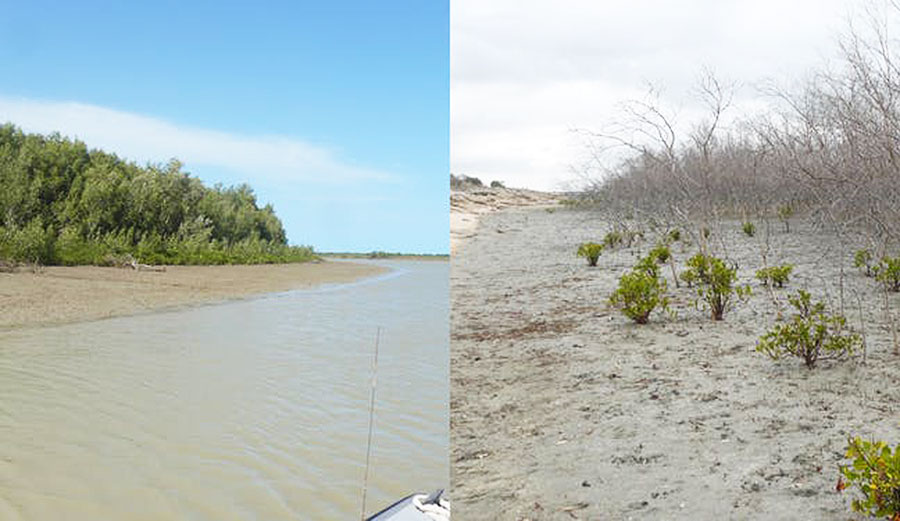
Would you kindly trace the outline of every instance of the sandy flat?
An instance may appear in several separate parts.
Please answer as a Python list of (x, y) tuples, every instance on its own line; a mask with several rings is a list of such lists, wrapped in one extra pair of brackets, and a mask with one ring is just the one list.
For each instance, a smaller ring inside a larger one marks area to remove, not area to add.
[(320, 284), (349, 282), (383, 272), (387, 268), (350, 262), (316, 262), (295, 264), (221, 266), (168, 266), (164, 272), (138, 271), (128, 269), (86, 266), (72, 267), (44, 267), (36, 273), (25, 268), (15, 273), (0, 273), (0, 328), (24, 327), (89, 320), (132, 314), (173, 307), (208, 303), (266, 293), (313, 287)]
[(469, 186), (465, 189), (452, 190), (450, 198), (450, 241), (451, 255), (455, 253), (465, 240), (474, 236), (481, 215), (498, 211), (505, 208), (527, 206), (539, 206), (552, 207), (559, 203), (560, 195), (556, 194), (525, 189), (480, 187)]
[[(856, 490), (835, 491), (848, 434), (894, 442), (900, 437), (900, 375), (880, 292), (871, 280), (852, 270), (852, 247), (842, 254), (833, 237), (795, 223), (790, 234), (773, 228), (768, 257), (769, 265), (790, 262), (796, 267), (787, 288), (768, 293), (753, 278), (765, 246), (762, 232), (752, 239), (742, 235), (736, 222), (715, 230), (740, 268), (740, 280), (753, 286), (754, 295), (716, 323), (692, 304), (692, 289), (676, 289), (668, 269), (664, 269), (677, 317), (654, 314), (649, 325), (637, 326), (605, 303), (617, 281), (653, 244), (653, 240), (603, 255), (596, 269), (574, 256), (579, 242), (601, 239), (610, 226), (599, 213), (561, 209), (554, 212), (516, 208), (481, 216), (477, 232), (451, 261), (451, 473), (455, 515), (465, 520), (649, 519), (856, 520), (849, 507)], [(844, 291), (848, 320), (867, 335), (867, 362), (824, 363), (810, 371), (796, 358), (775, 362), (753, 350), (758, 337), (775, 323), (776, 301), (788, 316), (787, 294), (804, 287), (833, 307), (838, 307), (840, 265), (847, 269)], [(678, 245), (673, 251), (680, 268), (697, 247)], [(900, 309), (900, 294), (889, 296), (894, 314)]]

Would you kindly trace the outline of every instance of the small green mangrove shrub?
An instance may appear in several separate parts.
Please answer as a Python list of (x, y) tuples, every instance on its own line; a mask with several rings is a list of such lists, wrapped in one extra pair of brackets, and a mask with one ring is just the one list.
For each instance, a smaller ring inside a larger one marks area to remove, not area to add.
[(609, 248), (614, 248), (621, 244), (623, 239), (622, 233), (617, 231), (611, 231), (606, 234), (603, 239), (603, 243), (604, 247)]
[(698, 253), (686, 261), (687, 269), (681, 273), (680, 278), (687, 283), (688, 287), (692, 287), (696, 283), (709, 284), (709, 273), (710, 269), (708, 256), (701, 253)]
[(589, 266), (596, 266), (599, 258), (604, 248), (604, 245), (591, 242), (585, 242), (580, 245), (576, 253), (577, 257), (585, 257)]
[(789, 276), (793, 269), (793, 265), (789, 264), (785, 264), (785, 265), (763, 268), (756, 271), (756, 278), (761, 281), (764, 286), (773, 285), (776, 287), (781, 288), (788, 282)]
[(695, 270), (695, 278), (698, 283), (697, 294), (698, 298), (697, 303), (706, 306), (710, 311), (712, 320), (717, 321), (722, 320), (725, 313), (733, 306), (734, 298), (745, 299), (751, 292), (749, 286), (736, 286), (737, 274), (737, 268), (727, 266), (724, 260), (700, 253), (688, 260), (689, 270)]
[(677, 242), (681, 240), (681, 233), (679, 229), (673, 229), (668, 232), (668, 238), (670, 242)]
[(669, 261), (671, 257), (671, 251), (668, 245), (662, 244), (658, 244), (649, 252), (648, 257), (652, 259), (659, 264), (663, 264)]
[(798, 290), (796, 295), (789, 298), (791, 304), (797, 311), (789, 322), (777, 325), (760, 338), (756, 350), (769, 356), (776, 361), (786, 354), (801, 358), (809, 369), (813, 368), (819, 359), (837, 359), (853, 354), (854, 350), (861, 345), (861, 336), (846, 329), (846, 319), (841, 314), (832, 315), (825, 313), (825, 305), (821, 302), (812, 303), (810, 294), (803, 290)]
[(682, 272), (678, 277), (684, 282), (685, 282), (688, 288), (693, 288), (694, 284), (698, 283), (699, 278), (698, 277), (697, 272), (689, 269)]
[[(638, 324), (646, 324), (652, 311), (658, 306), (667, 311), (669, 299), (665, 296), (666, 288), (666, 282), (655, 274), (656, 264), (652, 258), (646, 257), (640, 260), (632, 271), (623, 275), (619, 281), (619, 287), (609, 296), (609, 304), (621, 310), (623, 314)], [(653, 268), (647, 268), (652, 264)]]
[(641, 258), (635, 265), (633, 269), (635, 271), (639, 271), (647, 274), (653, 277), (659, 277), (659, 267), (655, 260), (652, 257), (648, 256), (647, 257)]
[(703, 239), (708, 239), (711, 235), (711, 229), (705, 226), (701, 228), (701, 235)]
[(866, 277), (871, 277), (874, 275), (872, 262), (873, 258), (871, 251), (869, 249), (865, 248), (856, 251), (854, 255), (854, 267), (861, 269)]
[(780, 206), (777, 210), (777, 214), (779, 219), (781, 220), (785, 227), (785, 232), (788, 233), (790, 232), (790, 224), (789, 220), (794, 214), (794, 209), (792, 205), (788, 204), (785, 204)]
[(900, 520), (900, 444), (892, 448), (882, 441), (865, 441), (858, 437), (849, 440), (845, 458), (852, 460), (851, 465), (842, 465), (840, 469), (841, 477), (847, 479), (845, 483), (840, 477), (836, 489), (840, 491), (851, 486), (856, 486), (862, 494), (862, 499), (854, 499), (851, 504), (852, 510), (867, 515), (896, 521)]
[(642, 271), (653, 277), (659, 277), (659, 266), (669, 258), (668, 247), (663, 250), (656, 248), (653, 249), (647, 256), (640, 259), (634, 267), (634, 271)]
[(884, 256), (874, 270), (876, 279), (884, 285), (885, 289), (892, 292), (896, 292), (900, 291), (900, 257), (893, 257)]
[(744, 222), (742, 225), (742, 229), (743, 233), (749, 237), (753, 237), (755, 235), (756, 229), (755, 225), (751, 222)]

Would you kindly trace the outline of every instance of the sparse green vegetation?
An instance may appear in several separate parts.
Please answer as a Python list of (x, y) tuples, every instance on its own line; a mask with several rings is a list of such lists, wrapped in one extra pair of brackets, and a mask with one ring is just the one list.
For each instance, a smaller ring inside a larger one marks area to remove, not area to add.
[(753, 237), (755, 235), (756, 229), (755, 225), (751, 222), (746, 222), (742, 223), (742, 232), (749, 237)]
[[(757, 114), (759, 124), (732, 130), (720, 124), (720, 112), (733, 98), (734, 92), (713, 76), (701, 83), (701, 96), (711, 111), (697, 127), (706, 131), (705, 140), (693, 139), (697, 134), (678, 134), (671, 116), (678, 112), (651, 89), (651, 95), (623, 104), (621, 131), (614, 135), (586, 134), (593, 150), (617, 139), (635, 152), (608, 166), (586, 192), (618, 219), (627, 211), (652, 220), (655, 231), (679, 224), (694, 245), (674, 251), (686, 265), (676, 280), (684, 280), (716, 320), (732, 304), (738, 307), (740, 323), (724, 328), (738, 339), (756, 313), (765, 308), (779, 315), (771, 330), (762, 332), (756, 350), (775, 359), (791, 358), (785, 365), (808, 374), (799, 380), (780, 370), (778, 381), (754, 375), (756, 381), (778, 396), (779, 409), (785, 402), (811, 418), (827, 409), (829, 420), (790, 432), (791, 439), (813, 439), (865, 425), (893, 412), (896, 396), (891, 394), (892, 358), (900, 354), (900, 323), (897, 318), (897, 293), (900, 289), (900, 224), (897, 201), (900, 171), (896, 166), (896, 133), (900, 120), (900, 109), (892, 101), (900, 90), (900, 78), (894, 73), (897, 42), (881, 32), (900, 14), (897, 4), (868, 16), (841, 41), (844, 60), (840, 66), (820, 71), (798, 91), (773, 87), (778, 102)], [(863, 493), (853, 504), (855, 512), (900, 521), (900, 445), (852, 440), (846, 454), (852, 463), (842, 469), (844, 479)], [(800, 367), (799, 358), (809, 369), (830, 359), (852, 358), (858, 351), (865, 369), (823, 379)], [(768, 288), (784, 288), (753, 299), (753, 311), (745, 314), (736, 300), (746, 296), (749, 288), (739, 286), (754, 274)], [(795, 462), (811, 457), (820, 471), (834, 451), (799, 455)], [(855, 267), (878, 283), (865, 285), (862, 277), (847, 276), (851, 254)], [(809, 283), (815, 295), (829, 295), (828, 306), (795, 288)], [(833, 400), (826, 395), (853, 396), (863, 382), (866, 391), (859, 400)], [(817, 503), (833, 501), (816, 490), (796, 491), (806, 497), (819, 493)], [(734, 264), (708, 258), (707, 253), (742, 262), (743, 272)], [(720, 343), (705, 326), (706, 346)], [(672, 340), (681, 349), (691, 349), (695, 342)], [(764, 263), (751, 266), (757, 249)], [(651, 276), (652, 265), (641, 261), (640, 267)], [(684, 260), (698, 248), (703, 254)], [(741, 514), (752, 517), (752, 506)], [(655, 353), (649, 341), (645, 353)], [(781, 458), (773, 448), (766, 454)], [(805, 517), (818, 515), (806, 508)]]
[(896, 292), (900, 291), (900, 257), (892, 257), (886, 256), (881, 259), (878, 265), (872, 269), (875, 274), (875, 278), (884, 285), (885, 289), (892, 292)]
[(604, 236), (603, 243), (604, 247), (612, 249), (616, 247), (621, 244), (623, 240), (623, 236), (621, 232), (615, 231), (610, 231)]
[(622, 240), (627, 247), (631, 247), (636, 241), (643, 240), (644, 236), (644, 232), (641, 230), (625, 230), (622, 234)]
[(759, 269), (755, 274), (757, 279), (761, 281), (763, 285), (773, 285), (776, 287), (781, 288), (789, 281), (789, 276), (793, 269), (793, 265), (789, 264)]
[(699, 279), (697, 272), (694, 270), (689, 269), (682, 272), (679, 276), (680, 279), (685, 282), (688, 288), (693, 288), (694, 284), (698, 283)]
[(659, 244), (649, 252), (648, 257), (658, 263), (663, 264), (669, 261), (671, 257), (671, 250), (667, 245), (663, 244)]
[(778, 218), (781, 220), (785, 227), (785, 232), (788, 233), (790, 232), (790, 219), (795, 213), (793, 206), (790, 204), (785, 204), (778, 207), (777, 212)]
[(846, 483), (840, 478), (836, 489), (840, 491), (850, 486), (856, 486), (862, 494), (863, 499), (854, 499), (851, 504), (852, 510), (866, 515), (896, 521), (900, 516), (900, 445), (892, 448), (882, 441), (865, 441), (857, 437), (848, 440), (845, 458), (852, 460), (850, 465), (841, 465), (840, 470), (842, 477), (847, 479)]
[(668, 232), (668, 237), (671, 242), (677, 242), (681, 240), (681, 233), (679, 229), (673, 229)]
[(797, 294), (789, 298), (790, 303), (797, 311), (789, 322), (777, 325), (760, 338), (756, 348), (758, 352), (764, 353), (777, 360), (786, 354), (801, 358), (808, 368), (813, 368), (819, 359), (838, 359), (853, 353), (856, 347), (861, 346), (861, 336), (846, 329), (846, 318), (841, 315), (832, 315), (825, 313), (825, 304), (820, 302), (812, 303), (810, 294), (803, 290), (798, 290)]
[(874, 275), (872, 262), (873, 258), (871, 251), (865, 248), (856, 251), (854, 255), (854, 267), (861, 269), (866, 277), (871, 277)]
[(648, 256), (641, 258), (635, 265), (633, 269), (636, 271), (640, 271), (648, 274), (653, 277), (659, 277), (659, 266), (656, 259), (653, 255), (648, 255)]
[(697, 282), (705, 284), (709, 284), (709, 273), (710, 269), (709, 262), (709, 257), (701, 253), (699, 253), (686, 260), (687, 269), (679, 277), (688, 284), (688, 288)]
[(605, 245), (591, 242), (587, 242), (580, 245), (576, 253), (577, 257), (585, 257), (589, 266), (596, 266), (599, 258), (604, 248)]

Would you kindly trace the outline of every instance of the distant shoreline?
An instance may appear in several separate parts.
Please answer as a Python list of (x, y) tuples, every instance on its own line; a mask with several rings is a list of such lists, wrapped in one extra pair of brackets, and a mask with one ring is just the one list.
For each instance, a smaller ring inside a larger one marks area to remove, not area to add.
[(0, 331), (86, 321), (245, 298), (262, 294), (309, 288), (329, 283), (347, 283), (387, 272), (389, 268), (361, 263), (319, 261), (315, 262), (283, 264), (198, 266), (166, 266), (164, 271), (138, 271), (130, 269), (90, 266), (50, 266), (37, 269), (20, 268), (14, 273), (0, 273)]
[(324, 258), (347, 259), (369, 259), (373, 260), (378, 259), (415, 260), (429, 260), (446, 261), (450, 259), (450, 254), (423, 254), (401, 253), (372, 252), (368, 253), (344, 252), (333, 252), (327, 253), (317, 252), (316, 255)]

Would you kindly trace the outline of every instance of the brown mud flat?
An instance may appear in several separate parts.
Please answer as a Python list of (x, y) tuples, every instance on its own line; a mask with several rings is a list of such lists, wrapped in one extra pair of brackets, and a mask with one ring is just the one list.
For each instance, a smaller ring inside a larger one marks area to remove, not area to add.
[[(849, 505), (857, 490), (835, 491), (848, 435), (900, 442), (900, 357), (894, 351), (882, 295), (873, 282), (852, 269), (852, 250), (839, 252), (836, 240), (795, 222), (787, 234), (778, 225), (770, 228), (768, 264), (793, 263), (794, 273), (786, 288), (773, 291), (786, 317), (790, 314), (787, 296), (800, 287), (837, 309), (840, 266), (845, 268), (844, 300), (849, 323), (866, 334), (867, 361), (822, 362), (810, 372), (797, 358), (775, 362), (754, 350), (757, 338), (775, 323), (776, 303), (753, 277), (760, 264), (764, 230), (752, 239), (741, 234), (739, 222), (712, 231), (729, 258), (738, 262), (740, 282), (752, 285), (754, 294), (716, 323), (693, 305), (690, 288), (675, 289), (668, 267), (664, 269), (677, 317), (653, 313), (650, 324), (637, 326), (605, 303), (620, 276), (653, 246), (653, 239), (603, 255), (595, 269), (574, 256), (579, 242), (602, 239), (609, 226), (599, 214), (587, 211), (514, 208), (481, 216), (478, 230), (451, 261), (451, 470), (455, 516), (465, 520), (623, 519), (702, 519), (833, 520), (864, 519), (851, 513)], [(697, 247), (676, 245), (673, 250), (679, 269)], [(895, 315), (900, 308), (900, 294), (889, 296)]]
[(314, 287), (322, 284), (350, 282), (387, 271), (380, 266), (347, 262), (311, 262), (290, 264), (203, 266), (168, 266), (162, 272), (89, 266), (67, 267), (44, 267), (34, 271), (22, 267), (16, 273), (0, 273), (0, 329), (38, 326), (100, 319), (184, 306), (210, 303), (262, 294)]

